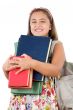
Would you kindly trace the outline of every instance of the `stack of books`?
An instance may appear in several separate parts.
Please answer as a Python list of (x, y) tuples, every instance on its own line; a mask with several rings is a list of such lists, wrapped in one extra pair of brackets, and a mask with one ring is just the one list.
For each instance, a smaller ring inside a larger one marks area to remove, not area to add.
[[(50, 37), (40, 36), (33, 36), (25, 35), (21, 35), (17, 43), (16, 44), (15, 51), (16, 49), (16, 56), (18, 57), (24, 54), (28, 55), (29, 56), (33, 59), (38, 60), (42, 62), (48, 62), (48, 60), (50, 52), (51, 45), (52, 41)], [(33, 77), (31, 77), (32, 80), (28, 80), (28, 77), (26, 78), (20, 77), (20, 80), (18, 78), (19, 83), (18, 81), (18, 86), (19, 85), (22, 80), (23, 82), (22, 81), (22, 85), (24, 81), (25, 82), (27, 87), (27, 83), (28, 85), (30, 81), (32, 81), (32, 87), (27, 89), (26, 87), (26, 89), (22, 88), (21, 90), (21, 87), (17, 89), (15, 88), (14, 88), (10, 91), (15, 94), (24, 94), (22, 93), (26, 94), (39, 94), (39, 90), (38, 93), (34, 91), (36, 90), (33, 88), (37, 87), (35, 85), (37, 84), (38, 89), (41, 91), (42, 90), (42, 86), (44, 78), (44, 76), (40, 73), (36, 71), (33, 70), (33, 75), (31, 75), (31, 73), (29, 74)], [(9, 80), (10, 80), (9, 83), (11, 82), (11, 78), (13, 75), (11, 76), (10, 74)], [(12, 83), (14, 79), (14, 83), (15, 82), (16, 82), (15, 80), (17, 79), (15, 78), (16, 79), (13, 78)], [(25, 81), (25, 78), (27, 79)], [(12, 73), (10, 72), (11, 75)], [(19, 73), (18, 76), (20, 75)], [(15, 84), (14, 85), (15, 87)], [(41, 90), (40, 89), (41, 87)]]

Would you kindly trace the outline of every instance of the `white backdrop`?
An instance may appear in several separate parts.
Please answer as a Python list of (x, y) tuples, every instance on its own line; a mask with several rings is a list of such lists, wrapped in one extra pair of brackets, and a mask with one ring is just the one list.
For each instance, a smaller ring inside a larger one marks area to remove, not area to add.
[(10, 93), (10, 89), (8, 89), (8, 82), (4, 75), (3, 71), (2, 70), (2, 66), (7, 57), (12, 54), (13, 56), (14, 51), (14, 47), (13, 43), (16, 42), (21, 34), (26, 34), (27, 32), (27, 26), (29, 13), (31, 10), (32, 9), (36, 7), (45, 7), (49, 9), (53, 15), (53, 17), (54, 17), (57, 30), (59, 37), (59, 38), (63, 43), (67, 59), (69, 61), (73, 62), (73, 49), (72, 51), (73, 43), (72, 39), (73, 37), (73, 15), (72, 11), (73, 9), (73, 5), (72, 0), (0, 0), (0, 110), (7, 110), (8, 102), (9, 104)]

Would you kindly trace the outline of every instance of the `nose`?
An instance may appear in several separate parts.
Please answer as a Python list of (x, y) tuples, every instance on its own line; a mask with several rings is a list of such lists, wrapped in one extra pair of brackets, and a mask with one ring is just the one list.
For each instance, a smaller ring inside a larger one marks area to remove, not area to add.
[(37, 27), (41, 26), (41, 24), (42, 23), (38, 22), (36, 24)]

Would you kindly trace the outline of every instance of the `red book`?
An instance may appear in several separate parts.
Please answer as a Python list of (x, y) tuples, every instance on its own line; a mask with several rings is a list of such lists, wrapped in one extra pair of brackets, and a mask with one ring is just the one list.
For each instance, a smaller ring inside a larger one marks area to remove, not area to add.
[[(17, 68), (12, 70), (9, 72), (9, 78), (8, 87), (13, 88), (31, 88), (32, 86), (32, 70), (31, 69), (25, 70), (17, 74), (15, 73), (21, 68)], [(25, 59), (26, 56), (19, 56), (19, 57), (23, 58), (24, 57)], [(16, 57), (17, 57), (17, 56), (13, 56)]]
[(25, 89), (27, 88), (28, 89), (32, 88), (32, 79), (33, 77), (32, 70), (29, 77), (29, 82), (28, 86), (13, 86), (10, 88), (20, 89), (18, 88), (22, 89), (26, 88)]

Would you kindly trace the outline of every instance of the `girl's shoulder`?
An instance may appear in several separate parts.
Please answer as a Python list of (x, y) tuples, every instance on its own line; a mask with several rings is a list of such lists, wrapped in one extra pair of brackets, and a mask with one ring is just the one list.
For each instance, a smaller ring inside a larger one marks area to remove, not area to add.
[(62, 44), (62, 42), (58, 40), (53, 40), (51, 46), (50, 54), (51, 53), (52, 55), (55, 45), (58, 44)]

